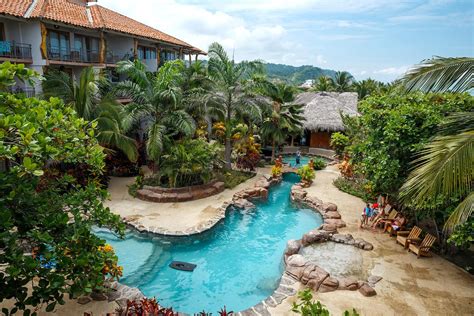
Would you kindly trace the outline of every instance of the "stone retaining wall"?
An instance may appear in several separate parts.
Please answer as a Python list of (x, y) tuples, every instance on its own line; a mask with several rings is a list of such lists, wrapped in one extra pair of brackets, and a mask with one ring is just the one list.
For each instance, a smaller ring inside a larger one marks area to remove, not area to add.
[(204, 198), (223, 192), (225, 189), (225, 183), (214, 180), (206, 184), (177, 188), (168, 188), (144, 185), (142, 189), (137, 190), (137, 197), (142, 200), (161, 203), (170, 202), (182, 202), (195, 200)]

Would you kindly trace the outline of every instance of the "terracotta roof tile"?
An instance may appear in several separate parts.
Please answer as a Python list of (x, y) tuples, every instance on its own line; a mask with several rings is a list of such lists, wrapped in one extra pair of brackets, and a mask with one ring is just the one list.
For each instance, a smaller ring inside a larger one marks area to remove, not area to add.
[(16, 16), (24, 16), (27, 10), (30, 6), (32, 2), (32, 0), (0, 0), (0, 13), (2, 14), (6, 14)]
[(87, 15), (86, 6), (65, 0), (40, 0), (37, 4), (30, 17), (42, 18), (54, 21), (61, 22), (78, 26), (87, 27), (93, 27)]
[(193, 47), (187, 43), (165, 33), (116, 12), (99, 5), (94, 5), (90, 7), (95, 26), (110, 30), (116, 31), (162, 41), (181, 46)]

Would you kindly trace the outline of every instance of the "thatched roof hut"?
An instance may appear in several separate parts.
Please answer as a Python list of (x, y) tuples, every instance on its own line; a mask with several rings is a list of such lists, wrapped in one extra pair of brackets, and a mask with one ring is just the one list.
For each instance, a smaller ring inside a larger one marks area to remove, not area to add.
[(341, 112), (348, 115), (358, 115), (357, 109), (358, 97), (356, 92), (346, 92), (342, 93), (332, 92), (305, 92), (298, 95), (294, 103), (305, 105), (304, 112), (305, 121), (304, 128), (311, 131), (328, 131), (326, 132), (340, 131), (344, 130), (342, 119), (340, 114)]

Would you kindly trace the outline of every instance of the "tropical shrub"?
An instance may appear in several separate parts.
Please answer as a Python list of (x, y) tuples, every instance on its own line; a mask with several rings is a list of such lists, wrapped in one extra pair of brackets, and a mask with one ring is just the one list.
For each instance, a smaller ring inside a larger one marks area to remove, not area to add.
[(462, 249), (468, 249), (474, 241), (474, 218), (471, 217), (468, 221), (464, 223), (457, 226), (453, 233), (449, 236), (448, 242), (452, 243), (458, 247)]
[(365, 179), (355, 178), (348, 179), (343, 177), (339, 177), (333, 181), (334, 186), (336, 186), (340, 190), (347, 193), (360, 198), (365, 201), (373, 201), (376, 197), (372, 192), (370, 183)]
[(321, 170), (325, 168), (326, 166), (327, 165), (325, 160), (321, 158), (312, 158), (311, 161), (312, 161), (313, 169), (316, 170)]
[(331, 135), (331, 139), (330, 143), (331, 147), (333, 147), (336, 152), (336, 154), (340, 157), (343, 155), (346, 147), (349, 143), (349, 137), (340, 132), (336, 132)]
[(247, 170), (254, 171), (258, 164), (260, 160), (260, 144), (256, 143), (254, 136), (248, 136), (242, 140), (237, 143), (234, 147), (234, 153), (237, 155), (236, 164), (239, 169), (243, 169)]
[(225, 186), (225, 188), (231, 189), (242, 183), (255, 176), (255, 172), (251, 172), (236, 170), (221, 170), (217, 175), (217, 179), (220, 181), (224, 182)]
[(315, 168), (312, 168), (308, 165), (304, 165), (297, 170), (297, 174), (300, 176), (302, 181), (305, 182), (310, 183), (314, 180), (316, 175), (314, 169)]
[(222, 159), (220, 158), (221, 148), (217, 143), (211, 144), (202, 139), (195, 139), (191, 140), (185, 139), (171, 146), (161, 158), (159, 173), (157, 177), (160, 181), (167, 180), (168, 187), (179, 187), (207, 183), (212, 179), (214, 170), (222, 166)]
[(282, 167), (277, 165), (273, 165), (271, 171), (272, 177), (277, 178), (275, 177), (280, 177), (282, 174)]
[[(301, 301), (298, 303), (294, 302), (292, 306), (292, 311), (303, 316), (330, 316), (330, 313), (328, 309), (318, 301), (313, 301), (313, 296), (310, 289), (305, 289), (305, 290), (298, 292), (298, 299)], [(343, 314), (343, 316), (360, 316), (353, 307), (352, 311), (348, 311), (346, 310)]]
[(362, 116), (345, 120), (347, 134), (350, 138), (351, 145), (347, 148), (351, 156), (351, 162), (355, 167), (355, 171), (363, 175), (373, 183), (374, 193), (396, 193), (405, 180), (410, 169), (410, 164), (416, 154), (428, 141), (434, 134), (437, 129), (437, 125), (451, 112), (468, 111), (474, 110), (474, 98), (468, 94), (453, 94), (449, 93), (435, 94), (412, 93), (405, 95), (391, 94), (370, 96), (360, 102), (359, 109)]
[[(14, 297), (14, 306), (10, 311), (3, 309), (4, 313), (13, 313), (23, 309), (28, 314), (39, 309), (42, 304), (47, 304), (46, 311), (51, 312), (57, 304), (64, 304), (64, 294), (74, 297), (104, 289), (104, 266), (114, 265), (115, 259), (111, 254), (104, 255), (99, 249), (105, 243), (90, 231), (93, 225), (110, 227), (119, 234), (123, 234), (124, 226), (117, 215), (113, 215), (102, 203), (107, 194), (100, 186), (98, 179), (104, 166), (104, 154), (96, 139), (95, 123), (88, 122), (77, 116), (74, 110), (55, 97), (47, 101), (0, 92), (0, 160), (6, 161), (7, 170), (0, 173), (0, 250), (0, 265), (5, 267), (0, 273), (0, 302)], [(64, 173), (47, 177), (47, 172), (64, 163), (85, 166), (89, 169), (86, 181), (78, 183), (74, 176)], [(8, 72), (15, 72), (16, 65), (11, 68), (3, 67), (2, 77), (9, 78)], [(5, 79), (0, 85), (9, 85)]]

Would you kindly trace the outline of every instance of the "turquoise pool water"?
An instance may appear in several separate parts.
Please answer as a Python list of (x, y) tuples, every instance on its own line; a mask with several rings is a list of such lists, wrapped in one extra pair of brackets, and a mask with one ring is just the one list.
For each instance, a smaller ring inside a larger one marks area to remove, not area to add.
[[(296, 165), (296, 155), (286, 155), (288, 156), (283, 156), (283, 161), (284, 163), (288, 163), (291, 167), (295, 167)], [(308, 164), (310, 159), (308, 156), (301, 156), (299, 166), (302, 166)]]
[[(228, 310), (240, 311), (256, 304), (273, 293), (277, 286), (283, 270), (282, 263), (282, 256), (287, 240), (300, 238), (302, 234), (323, 223), (320, 215), (309, 209), (298, 209), (290, 203), (289, 192), (292, 185), (300, 179), (294, 174), (284, 174), (284, 182), (271, 188), (268, 201), (256, 202), (256, 209), (248, 211), (242, 210), (230, 210), (225, 219), (211, 230), (198, 236), (166, 238), (128, 232), (124, 240), (120, 240), (106, 230), (99, 230), (95, 232), (113, 245), (119, 258), (119, 262), (124, 268), (124, 276), (120, 281), (130, 286), (138, 287), (147, 297), (155, 296), (162, 305), (169, 306), (180, 312), (193, 313), (205, 310), (214, 314), (225, 305)], [(168, 267), (172, 260), (194, 263), (198, 267), (192, 272), (179, 271)]]

